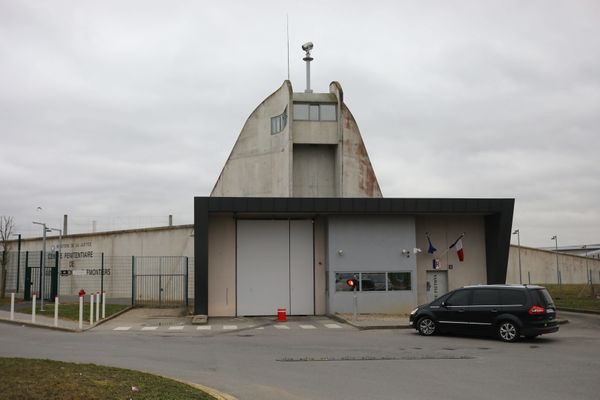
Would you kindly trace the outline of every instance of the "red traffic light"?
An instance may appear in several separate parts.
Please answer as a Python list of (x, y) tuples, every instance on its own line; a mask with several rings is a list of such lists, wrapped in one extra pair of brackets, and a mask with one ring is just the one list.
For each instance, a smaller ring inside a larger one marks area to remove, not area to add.
[(351, 288), (357, 288), (358, 284), (357, 280), (351, 278), (346, 280), (346, 284)]

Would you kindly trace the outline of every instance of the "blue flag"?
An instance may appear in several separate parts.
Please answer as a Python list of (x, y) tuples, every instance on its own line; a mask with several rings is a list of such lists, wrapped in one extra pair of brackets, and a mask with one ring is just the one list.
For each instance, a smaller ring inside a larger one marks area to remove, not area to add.
[(431, 241), (429, 236), (427, 236), (429, 246), (428, 249), (428, 253), (430, 254), (434, 254), (437, 250), (433, 245)]

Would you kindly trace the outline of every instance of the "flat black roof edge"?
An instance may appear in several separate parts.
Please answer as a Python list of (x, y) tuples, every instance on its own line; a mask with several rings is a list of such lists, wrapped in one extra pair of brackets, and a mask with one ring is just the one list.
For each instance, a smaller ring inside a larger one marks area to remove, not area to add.
[(265, 213), (349, 213), (376, 214), (415, 213), (466, 213), (493, 214), (513, 210), (515, 199), (511, 198), (315, 198), (271, 197), (195, 197), (196, 204), (210, 212)]

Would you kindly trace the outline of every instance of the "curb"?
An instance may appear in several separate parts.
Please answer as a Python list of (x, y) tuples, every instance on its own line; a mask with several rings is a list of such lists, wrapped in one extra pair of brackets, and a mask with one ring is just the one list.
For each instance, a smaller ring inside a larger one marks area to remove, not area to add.
[(77, 333), (81, 331), (77, 330), (61, 327), (57, 327), (49, 325), (37, 324), (32, 323), (27, 321), (13, 320), (8, 319), (0, 318), (0, 322), (5, 323), (16, 325), (26, 326), (30, 327), (60, 331), (64, 332)]
[(218, 400), (239, 400), (233, 396), (219, 391), (213, 388), (200, 384), (195, 383), (180, 379), (167, 376), (164, 377), (190, 386), (203, 391), (210, 395)]
[(343, 318), (337, 315), (326, 315), (330, 318), (338, 322), (346, 324), (360, 330), (374, 330), (397, 329), (410, 329), (412, 328), (409, 324), (395, 325), (366, 325), (368, 326), (363, 325), (355, 324), (350, 321)]
[(28, 321), (14, 320), (0, 318), (0, 322), (37, 328), (53, 330), (74, 333), (82, 333), (92, 329), (121, 315), (135, 307), (131, 306), (125, 309), (118, 312), (98, 322), (92, 326), (87, 327), (81, 330), (79, 329), (73, 329), (62, 327), (57, 327), (50, 325), (32, 323)]
[(116, 313), (109, 316), (104, 319), (99, 321), (93, 325), (81, 330), (81, 331), (77, 330), (77, 332), (84, 332), (92, 329), (119, 316), (133, 309), (134, 307), (135, 306), (130, 306)]
[(583, 309), (563, 308), (559, 308), (556, 310), (561, 311), (586, 314), (600, 315), (600, 311), (588, 310)]

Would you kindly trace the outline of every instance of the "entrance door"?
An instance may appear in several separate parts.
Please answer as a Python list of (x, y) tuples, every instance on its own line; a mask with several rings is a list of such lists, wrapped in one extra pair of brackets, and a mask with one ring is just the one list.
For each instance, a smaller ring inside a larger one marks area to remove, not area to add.
[(313, 240), (312, 220), (237, 220), (237, 316), (275, 315), (278, 308), (286, 308), (289, 315), (314, 315)]
[(448, 292), (448, 286), (447, 271), (427, 271), (427, 281), (426, 285), (427, 297), (428, 303), (436, 299), (444, 294)]
[(293, 315), (310, 315), (314, 314), (314, 305), (313, 248), (313, 225), (312, 220), (290, 220), (290, 306), (289, 313)]

